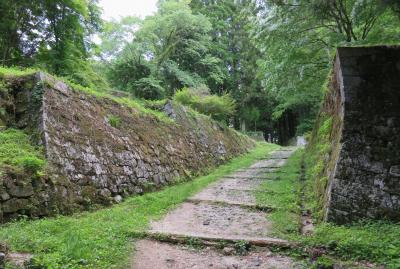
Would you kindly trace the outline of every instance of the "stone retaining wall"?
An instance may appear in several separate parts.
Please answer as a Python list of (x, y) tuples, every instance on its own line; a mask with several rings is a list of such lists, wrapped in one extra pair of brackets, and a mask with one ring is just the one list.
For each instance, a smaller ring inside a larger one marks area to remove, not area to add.
[(332, 169), (327, 169), (328, 184), (325, 217), (329, 221), (340, 223), (346, 223), (363, 218), (386, 219), (400, 220), (400, 47), (373, 47), (339, 48), (328, 95), (333, 97), (326, 99), (323, 109), (335, 115), (340, 126), (333, 127), (331, 137), (336, 137), (338, 144), (333, 140), (330, 155), (325, 164), (333, 163)]
[(32, 216), (43, 216), (59, 213), (67, 213), (77, 210), (89, 208), (99, 204), (110, 204), (127, 196), (153, 190), (175, 182), (179, 179), (189, 178), (207, 169), (223, 163), (235, 156), (244, 153), (254, 146), (254, 141), (221, 124), (178, 104), (168, 102), (164, 108), (171, 120), (165, 120), (109, 98), (97, 97), (71, 88), (62, 82), (42, 73), (26, 77), (7, 79), (8, 94), (1, 94), (0, 103), (8, 113), (0, 119), (8, 127), (22, 128), (28, 131), (36, 142), (43, 145), (47, 162), (46, 175), (32, 175), (22, 174), (4, 166), (0, 185), (1, 215), (5, 220), (21, 214)]

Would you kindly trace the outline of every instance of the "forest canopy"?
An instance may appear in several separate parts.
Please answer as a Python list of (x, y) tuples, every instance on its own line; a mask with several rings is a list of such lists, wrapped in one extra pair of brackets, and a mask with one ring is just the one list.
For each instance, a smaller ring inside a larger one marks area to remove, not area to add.
[[(324, 93), (324, 86), (337, 46), (351, 46), (381, 44), (395, 44), (400, 38), (400, 3), (395, 0), (229, 0), (159, 0), (157, 13), (146, 18), (126, 17), (119, 20), (104, 21), (101, 17), (102, 11), (97, 0), (3, 0), (0, 9), (0, 61), (2, 66), (34, 67), (66, 78), (82, 85), (104, 91), (114, 89), (129, 92), (136, 98), (156, 100), (172, 97), (184, 88), (205, 89), (210, 93), (234, 100), (233, 108), (223, 120), (232, 124), (237, 128), (256, 130), (270, 133), (274, 130), (291, 130), (293, 136), (295, 132), (301, 134), (312, 129), (313, 123)], [(201, 99), (201, 94), (193, 97)]]

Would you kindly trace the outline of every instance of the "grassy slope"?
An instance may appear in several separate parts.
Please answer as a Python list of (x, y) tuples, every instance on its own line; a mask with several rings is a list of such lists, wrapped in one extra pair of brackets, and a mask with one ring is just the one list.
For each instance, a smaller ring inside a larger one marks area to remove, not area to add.
[(2, 226), (0, 230), (0, 239), (9, 243), (13, 250), (30, 252), (35, 254), (36, 263), (42, 265), (46, 268), (122, 268), (127, 264), (132, 241), (141, 237), (148, 226), (150, 220), (159, 218), (189, 197), (217, 179), (238, 169), (249, 166), (257, 159), (264, 157), (278, 146), (261, 143), (248, 154), (238, 157), (214, 170), (208, 175), (199, 177), (191, 181), (168, 187), (160, 191), (130, 198), (121, 204), (94, 212), (77, 214), (73, 216), (62, 216), (55, 218), (44, 219), (33, 221), (20, 221)]
[(45, 162), (42, 148), (33, 145), (30, 141), (29, 135), (20, 130), (12, 129), (8, 129), (0, 132), (0, 174), (3, 166), (9, 166), (15, 169), (20, 170), (33, 170), (38, 171), (44, 166)]
[[(340, 226), (321, 222), (316, 224), (316, 228), (315, 232), (312, 236), (304, 237), (299, 234), (300, 223), (299, 196), (300, 185), (298, 179), (300, 178), (301, 162), (304, 151), (302, 150), (296, 152), (293, 156), (289, 158), (288, 163), (277, 172), (274, 177), (278, 177), (278, 180), (265, 182), (261, 188), (264, 192), (257, 192), (257, 199), (259, 204), (272, 206), (280, 209), (271, 213), (269, 217), (276, 226), (274, 233), (279, 236), (300, 242), (304, 245), (310, 247), (323, 247), (327, 249), (327, 255), (336, 257), (347, 260), (366, 260), (385, 265), (390, 269), (400, 268), (400, 224), (381, 221), (360, 222), (345, 226)], [(323, 256), (324, 264), (329, 264), (329, 259)], [(314, 180), (306, 184), (315, 184)]]

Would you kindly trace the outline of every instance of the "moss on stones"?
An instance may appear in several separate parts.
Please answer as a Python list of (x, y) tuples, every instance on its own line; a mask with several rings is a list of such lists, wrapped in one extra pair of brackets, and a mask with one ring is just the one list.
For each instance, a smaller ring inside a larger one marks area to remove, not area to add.
[[(37, 147), (46, 157), (46, 166), (39, 161), (44, 159), (44, 155), (36, 161), (33, 157), (25, 158), (21, 163), (21, 170), (30, 175), (26, 179), (33, 187), (33, 194), (19, 198), (29, 200), (31, 208), (23, 208), (7, 213), (9, 217), (15, 213), (35, 217), (92, 208), (98, 205), (107, 205), (123, 197), (157, 189), (163, 186), (191, 178), (236, 156), (246, 152), (255, 145), (254, 141), (211, 119), (179, 104), (172, 102), (164, 103), (164, 111), (167, 104), (175, 117), (170, 118), (163, 112), (150, 110), (125, 97), (114, 97), (108, 94), (78, 87), (74, 88), (46, 74), (40, 73), (32, 75), (19, 77), (7, 78), (13, 97), (11, 101), (12, 106), (18, 103), (19, 113), (9, 113), (10, 122), (6, 125), (24, 129), (31, 145), (43, 145), (43, 151)], [(6, 171), (5, 175), (16, 181), (20, 177), (14, 177)]]

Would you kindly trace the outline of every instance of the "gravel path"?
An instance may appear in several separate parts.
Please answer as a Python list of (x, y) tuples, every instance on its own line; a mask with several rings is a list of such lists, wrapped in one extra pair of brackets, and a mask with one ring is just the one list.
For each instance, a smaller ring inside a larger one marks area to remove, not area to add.
[[(136, 252), (133, 258), (132, 268), (138, 269), (197, 268), (219, 268), (223, 269), (234, 268), (258, 268), (262, 269), (299, 268), (289, 257), (275, 256), (265, 248), (251, 251), (245, 255), (239, 256), (232, 248), (226, 247), (221, 250), (209, 247), (198, 250), (193, 249), (188, 242), (206, 241), (215, 246), (221, 241), (234, 243), (246, 241), (255, 246), (284, 245), (289, 243), (284, 240), (270, 237), (271, 223), (268, 219), (267, 213), (257, 209), (254, 192), (264, 180), (270, 180), (267, 175), (285, 164), (286, 160), (293, 152), (295, 148), (285, 148), (271, 154), (267, 159), (258, 161), (248, 168), (240, 170), (212, 184), (169, 213), (162, 220), (151, 223), (150, 235), (163, 240), (141, 240), (136, 246)], [(173, 244), (164, 242), (182, 242), (187, 244)]]

